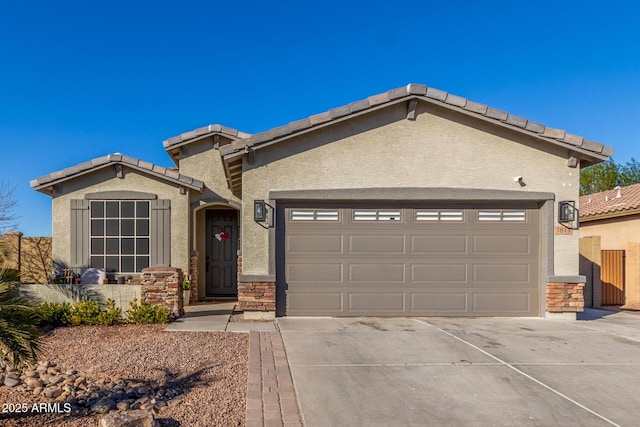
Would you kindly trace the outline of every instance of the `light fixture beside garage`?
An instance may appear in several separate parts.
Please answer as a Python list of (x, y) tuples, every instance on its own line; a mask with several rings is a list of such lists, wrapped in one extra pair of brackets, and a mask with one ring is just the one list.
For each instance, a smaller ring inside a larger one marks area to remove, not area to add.
[(574, 222), (576, 215), (575, 201), (560, 201), (558, 208), (558, 222), (563, 224), (570, 223)]
[(254, 221), (259, 222), (265, 222), (266, 220), (266, 204), (264, 200), (254, 200)]

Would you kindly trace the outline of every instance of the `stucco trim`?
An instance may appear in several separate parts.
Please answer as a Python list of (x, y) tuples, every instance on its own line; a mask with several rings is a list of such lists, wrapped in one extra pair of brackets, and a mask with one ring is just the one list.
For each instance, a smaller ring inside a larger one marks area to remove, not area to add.
[(85, 200), (153, 200), (157, 199), (157, 195), (152, 193), (139, 192), (135, 191), (103, 191), (101, 192), (87, 193), (83, 196)]
[(586, 283), (586, 276), (578, 275), (568, 275), (564, 276), (562, 275), (557, 276), (553, 275), (549, 275), (547, 281), (549, 283)]
[(366, 200), (379, 201), (383, 200), (406, 201), (420, 200), (439, 201), (462, 201), (485, 200), (508, 201), (536, 201), (555, 200), (555, 194), (546, 192), (539, 192), (484, 189), (450, 188), (367, 188), (363, 189), (334, 189), (312, 190), (270, 190), (268, 199), (277, 200), (303, 200), (307, 201), (320, 200)]
[(275, 275), (241, 275), (238, 277), (238, 281), (242, 283), (261, 282), (275, 282)]

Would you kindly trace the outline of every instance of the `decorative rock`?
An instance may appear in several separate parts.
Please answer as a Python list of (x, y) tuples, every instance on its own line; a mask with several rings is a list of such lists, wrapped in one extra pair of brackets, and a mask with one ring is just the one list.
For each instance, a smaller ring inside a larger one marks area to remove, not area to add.
[(36, 378), (29, 377), (25, 380), (25, 384), (29, 387), (34, 388), (42, 387), (44, 385), (43, 384), (40, 380)]
[(44, 373), (40, 373), (39, 378), (44, 382), (49, 382), (49, 381), (51, 377), (49, 374)]
[(58, 376), (51, 376), (49, 379), (49, 383), (52, 384), (57, 384), (63, 380), (63, 378)]
[(37, 377), (39, 373), (35, 370), (34, 369), (30, 369), (25, 372), (25, 376), (31, 378)]
[(40, 395), (44, 389), (43, 387), (35, 387), (33, 390), (33, 395), (36, 396)]
[(127, 398), (127, 397), (124, 392), (118, 391), (114, 393), (113, 393), (110, 398), (116, 402), (126, 400)]
[(116, 404), (110, 399), (105, 397), (100, 399), (91, 406), (91, 411), (97, 413), (104, 414), (116, 408)]
[(9, 376), (6, 376), (5, 380), (4, 378), (4, 385), (8, 387), (14, 387), (21, 383), (21, 382), (18, 378), (14, 378)]
[(128, 412), (113, 412), (106, 415), (100, 420), (99, 427), (158, 427), (159, 423), (150, 412), (144, 411), (130, 411)]
[(180, 398), (175, 398), (168, 401), (167, 400), (167, 405), (170, 407), (174, 407), (178, 405), (182, 402), (182, 399)]
[(57, 388), (46, 388), (44, 391), (44, 395), (50, 398), (56, 398), (63, 394), (63, 390), (61, 388), (55, 387)]
[(128, 410), (130, 406), (128, 402), (126, 401), (121, 401), (116, 404), (116, 408), (121, 411), (126, 411)]

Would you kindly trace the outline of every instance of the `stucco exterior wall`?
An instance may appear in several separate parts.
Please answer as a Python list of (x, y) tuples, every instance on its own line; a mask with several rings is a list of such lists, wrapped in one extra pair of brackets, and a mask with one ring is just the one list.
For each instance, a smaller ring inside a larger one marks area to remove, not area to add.
[(72, 199), (83, 199), (86, 193), (105, 191), (140, 191), (156, 194), (158, 198), (171, 200), (171, 264), (188, 272), (189, 264), (189, 258), (188, 237), (189, 233), (188, 210), (188, 188), (186, 194), (180, 194), (179, 187), (129, 168), (124, 167), (124, 178), (117, 178), (114, 167), (107, 167), (75, 179), (67, 181), (61, 184), (60, 194), (54, 196), (52, 202), (53, 259), (70, 264), (70, 204)]
[[(196, 193), (192, 194), (192, 200), (217, 200), (221, 201), (232, 200), (240, 203), (239, 199), (231, 193), (227, 183), (223, 164), (218, 150), (214, 147), (212, 137), (194, 142), (183, 147), (183, 153), (179, 161), (179, 168), (181, 173), (195, 178), (204, 182), (205, 186), (205, 190), (201, 193)], [(220, 137), (220, 143), (231, 142), (227, 138)]]
[[(238, 197), (234, 196), (228, 186), (223, 164), (218, 150), (214, 147), (213, 136), (184, 146), (182, 150), (182, 155), (179, 161), (180, 172), (186, 175), (194, 177), (204, 182), (205, 188), (202, 193), (192, 192), (190, 196), (190, 202), (193, 210), (191, 220), (193, 225), (190, 250), (198, 254), (198, 270), (199, 274), (198, 287), (198, 296), (204, 296), (206, 287), (206, 210), (226, 208), (230, 203), (238, 207), (242, 204)], [(219, 143), (223, 145), (232, 141), (227, 138), (220, 136)]]
[(580, 223), (580, 237), (601, 236), (601, 249), (608, 250), (623, 249), (624, 243), (629, 242), (640, 242), (640, 214), (622, 217), (612, 218)]
[[(261, 149), (256, 152), (254, 165), (248, 165), (244, 159), (243, 194), (244, 206), (251, 206), (254, 199), (268, 199), (269, 190), (283, 190), (416, 187), (509, 190), (544, 192), (554, 193), (557, 200), (578, 200), (579, 169), (567, 167), (568, 150), (538, 141), (532, 137), (430, 104), (420, 103), (416, 121), (406, 119), (407, 106), (403, 103)], [(247, 275), (274, 274), (268, 255), (269, 240), (268, 231), (254, 222), (252, 209), (245, 209), (242, 214), (243, 273)], [(568, 235), (554, 236), (555, 256), (553, 260), (553, 274), (558, 275), (578, 275), (578, 234)], [(522, 176), (525, 187), (513, 181), (515, 176)]]

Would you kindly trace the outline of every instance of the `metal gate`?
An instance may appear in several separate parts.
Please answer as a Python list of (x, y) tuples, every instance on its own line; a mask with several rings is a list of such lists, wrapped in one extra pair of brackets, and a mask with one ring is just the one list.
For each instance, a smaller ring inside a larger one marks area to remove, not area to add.
[(625, 250), (601, 250), (601, 272), (602, 294), (602, 305), (623, 305), (625, 302), (624, 290), (625, 276)]

